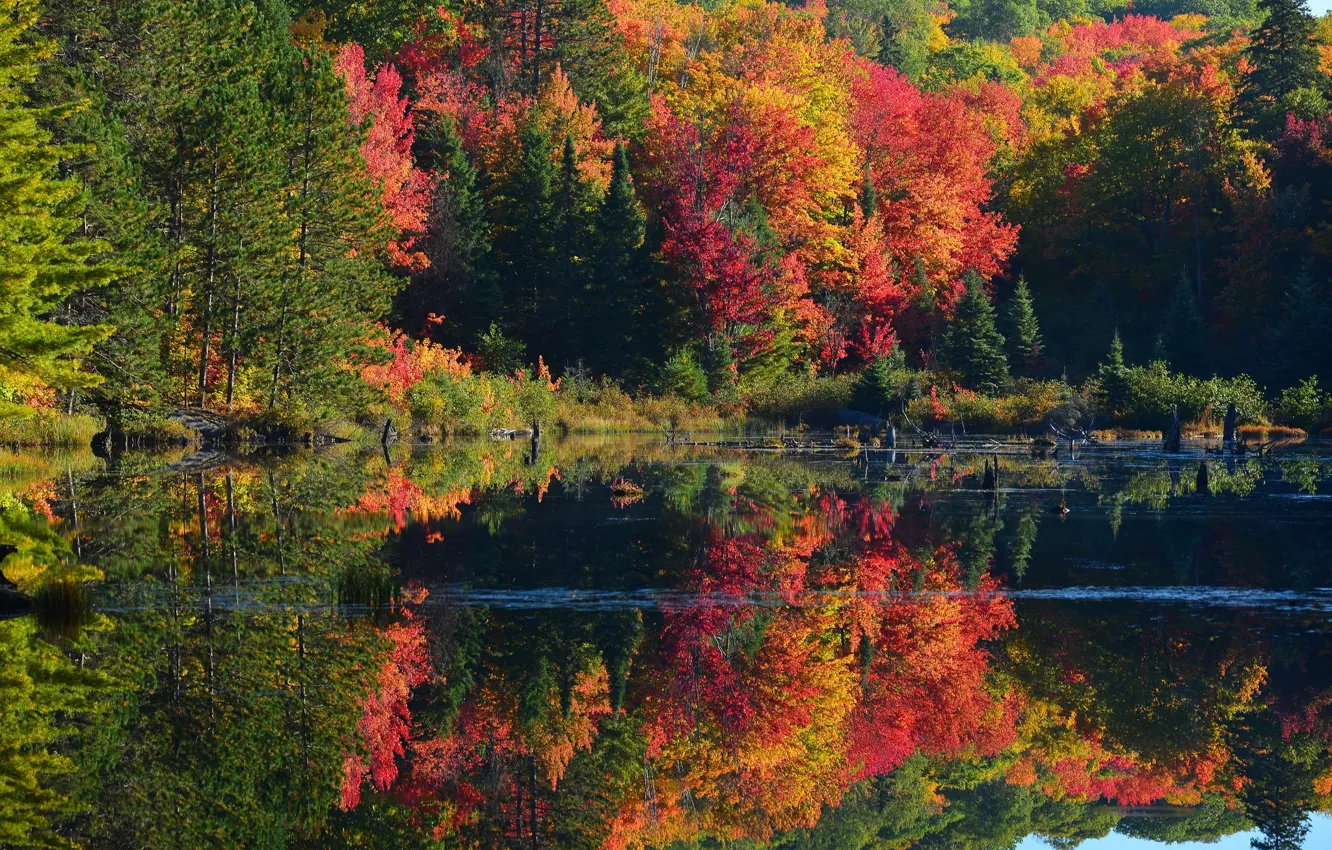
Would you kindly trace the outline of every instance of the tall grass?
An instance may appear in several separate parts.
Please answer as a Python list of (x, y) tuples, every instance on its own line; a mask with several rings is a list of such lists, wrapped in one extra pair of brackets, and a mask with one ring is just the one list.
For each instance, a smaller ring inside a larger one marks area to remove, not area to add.
[(0, 420), (0, 444), (33, 447), (64, 447), (89, 446), (94, 436), (105, 429), (105, 422), (99, 418), (83, 414), (64, 415), (55, 413), (44, 412), (34, 415)]

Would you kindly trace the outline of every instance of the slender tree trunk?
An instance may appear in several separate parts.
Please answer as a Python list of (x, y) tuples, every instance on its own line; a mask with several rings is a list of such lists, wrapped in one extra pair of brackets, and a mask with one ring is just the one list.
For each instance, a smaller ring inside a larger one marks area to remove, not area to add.
[[(302, 286), (304, 273), (308, 259), (307, 251), (308, 243), (308, 212), (306, 204), (310, 191), (313, 124), (314, 116), (307, 113), (307, 123), (305, 131), (302, 166), (303, 170), (299, 212), (301, 218), (295, 286)], [(281, 373), (282, 360), (285, 353), (285, 334), (289, 308), (290, 280), (284, 280), (276, 354), (268, 409), (273, 409), (276, 403)]]
[(200, 409), (206, 407), (206, 387), (208, 360), (210, 350), (211, 318), (217, 262), (216, 240), (217, 236), (218, 192), (218, 166), (215, 158), (212, 168), (210, 178), (209, 225), (209, 238), (206, 263), (207, 269), (205, 300), (201, 324), (200, 357), (199, 361), (197, 394)]
[(544, 0), (536, 0), (535, 7), (534, 34), (532, 54), (533, 54), (533, 74), (532, 93), (535, 97), (539, 92), (541, 79), (540, 74), (540, 56), (542, 45), (542, 34), (544, 11)]
[(1200, 191), (1194, 202), (1195, 255), (1196, 273), (1196, 297), (1201, 299), (1202, 295), (1203, 273), (1203, 247), (1201, 229), (1200, 207), (1202, 202), (1202, 192)]
[[(231, 412), (234, 402), (235, 379), (238, 361), (240, 306), (241, 282), (239, 272), (234, 277), (231, 304), (232, 309), (228, 363), (228, 369), (226, 399), (226, 409)], [(243, 252), (243, 237), (239, 247)]]

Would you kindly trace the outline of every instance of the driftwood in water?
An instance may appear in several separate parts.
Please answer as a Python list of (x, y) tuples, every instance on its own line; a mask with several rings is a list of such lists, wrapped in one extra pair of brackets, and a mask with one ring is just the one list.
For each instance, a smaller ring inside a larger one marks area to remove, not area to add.
[[(936, 430), (932, 430), (927, 432), (923, 431), (906, 415), (905, 410), (903, 410), (903, 419), (921, 441), (926, 448), (941, 448), (945, 447), (945, 440), (942, 434)], [(956, 435), (955, 431), (951, 438), (950, 445), (956, 446)]]
[(400, 434), (392, 419), (390, 418), (385, 421), (381, 434), (381, 445), (386, 446), (392, 445), (398, 441)]
[(1085, 444), (1094, 444), (1099, 443), (1093, 432), (1095, 418), (1093, 416), (1086, 428), (1076, 428), (1072, 427), (1062, 428), (1051, 422), (1049, 426), (1050, 431), (1057, 440), (1064, 440), (1070, 443), (1070, 448), (1074, 448), (1077, 442), (1081, 442)]
[(533, 432), (529, 429), (521, 429), (493, 428), (488, 435), (491, 440), (514, 440), (519, 438), (532, 436)]
[(1196, 478), (1196, 492), (1200, 495), (1211, 495), (1208, 470), (1206, 461), (1200, 461), (1200, 463)]
[(1180, 452), (1181, 435), (1181, 423), (1179, 417), (1177, 405), (1172, 407), (1171, 413), (1172, 419), (1171, 424), (1163, 440), (1163, 450), (1172, 453)]

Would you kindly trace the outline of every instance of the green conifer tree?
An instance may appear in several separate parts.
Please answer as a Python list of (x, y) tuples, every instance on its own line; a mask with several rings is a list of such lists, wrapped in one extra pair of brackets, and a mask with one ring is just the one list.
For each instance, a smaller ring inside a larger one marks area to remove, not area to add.
[(965, 278), (966, 292), (957, 304), (953, 318), (946, 328), (939, 350), (941, 362), (956, 372), (966, 386), (990, 394), (998, 394), (1007, 383), (1009, 378), (1007, 362), (1003, 352), (1005, 340), (995, 327), (995, 311), (980, 275), (969, 271)]
[(423, 327), (430, 312), (445, 318), (444, 336), (471, 343), (475, 329), (487, 327), (499, 317), (501, 303), (489, 265), (489, 218), (478, 182), (478, 173), (465, 152), (453, 121), (445, 116), (421, 129), (417, 135), (418, 167), (440, 176), (434, 186), (428, 236), (423, 245), (431, 266), (416, 274), (397, 305), (405, 328)]
[(363, 387), (358, 377), (345, 366), (350, 356), (361, 351), (365, 324), (386, 315), (399, 282), (385, 273), (382, 252), (389, 238), (383, 211), (365, 199), (376, 197), (360, 156), (361, 131), (347, 126), (344, 87), (326, 51), (284, 45), (278, 76), (277, 104), (282, 118), (282, 161), (287, 163), (283, 216), (286, 245), (279, 262), (261, 283), (257, 298), (270, 306), (256, 330), (267, 346), (254, 354), (263, 364), (268, 378), (267, 403), (271, 409), (280, 401), (298, 403), (314, 414), (334, 403), (355, 403)]
[(857, 376), (851, 400), (851, 408), (885, 418), (894, 405), (901, 397), (901, 392), (907, 372), (904, 352), (896, 346), (890, 354), (874, 358)]
[[(533, 357), (550, 353), (541, 332), (548, 326), (549, 318), (540, 315), (544, 295), (551, 287), (556, 266), (553, 192), (558, 178), (551, 154), (551, 144), (547, 134), (533, 127), (526, 127), (520, 132), (518, 157), (511, 174), (498, 193), (495, 236), (493, 244), (493, 262), (505, 306), (504, 330), (522, 339)], [(562, 309), (557, 319), (565, 318)]]
[(649, 340), (654, 334), (650, 322), (655, 294), (647, 281), (647, 259), (644, 242), (646, 217), (636, 199), (625, 144), (617, 143), (613, 156), (611, 182), (597, 212), (593, 280), (588, 314), (598, 331), (589, 336), (589, 359), (594, 368), (609, 374), (620, 374), (652, 357), (655, 351)]
[(859, 201), (861, 212), (864, 217), (869, 218), (877, 210), (878, 204), (877, 194), (868, 162), (866, 161)]
[(1320, 71), (1320, 55), (1314, 39), (1316, 20), (1309, 14), (1305, 0), (1258, 0), (1264, 22), (1250, 34), (1250, 42), (1244, 53), (1254, 67), (1243, 81), (1240, 96), (1241, 112), (1254, 130), (1261, 134), (1279, 130), (1288, 111), (1311, 99), (1321, 100), (1326, 83)]
[(1019, 276), (1015, 289), (1008, 305), (1006, 335), (1010, 362), (1021, 367), (1023, 371), (1029, 373), (1042, 352), (1042, 340), (1029, 288), (1024, 276)]
[(102, 326), (73, 326), (49, 320), (50, 315), (72, 293), (104, 284), (115, 274), (111, 266), (95, 259), (104, 246), (87, 239), (71, 238), (78, 229), (82, 198), (76, 183), (54, 177), (56, 166), (73, 152), (53, 144), (51, 134), (39, 126), (39, 121), (55, 117), (59, 112), (32, 108), (22, 88), (37, 77), (39, 62), (51, 54), (50, 44), (33, 41), (29, 32), (37, 17), (37, 3), (21, 0), (0, 16), (0, 332), (0, 416), (22, 413), (21, 396), (49, 387), (67, 389), (95, 384), (96, 377), (79, 369), (79, 359), (111, 330)]
[(582, 177), (572, 136), (565, 136), (559, 173), (553, 188), (552, 217), (555, 265), (551, 285), (542, 294), (543, 304), (539, 313), (546, 320), (540, 338), (548, 341), (537, 349), (549, 352), (551, 361), (567, 367), (586, 356), (586, 340), (600, 333), (601, 329), (587, 322), (589, 304), (587, 297), (591, 274), (590, 255), (594, 238), (593, 226), (596, 202), (591, 188)]
[(1316, 280), (1307, 266), (1297, 274), (1285, 298), (1283, 315), (1274, 332), (1273, 370), (1283, 386), (1292, 386), (1308, 373), (1323, 374), (1332, 373), (1332, 351), (1327, 342), (1332, 335), (1332, 305), (1326, 284)]
[(1186, 274), (1181, 273), (1167, 314), (1164, 337), (1171, 364), (1174, 369), (1197, 377), (1206, 377), (1211, 369), (1207, 324), (1194, 296), (1194, 290)]
[(1125, 362), (1122, 341), (1116, 328), (1106, 359), (1098, 367), (1097, 375), (1101, 405), (1112, 415), (1117, 415), (1125, 412), (1128, 401), (1129, 388), (1128, 371)]

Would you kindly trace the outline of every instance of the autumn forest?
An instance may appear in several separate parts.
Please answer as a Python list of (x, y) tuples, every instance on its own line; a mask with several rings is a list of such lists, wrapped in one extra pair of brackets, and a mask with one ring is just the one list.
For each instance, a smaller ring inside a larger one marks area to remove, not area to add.
[(3, 246), (6, 296), (0, 319), (0, 385), (14, 442), (93, 431), (169, 439), (171, 412), (189, 408), (227, 417), (234, 436), (288, 434), (397, 417), (427, 437), (535, 422), (628, 429), (730, 417), (831, 424), (842, 407), (880, 417), (969, 422), (998, 431), (1023, 429), (1070, 405), (1103, 423), (1159, 429), (1172, 407), (1197, 422), (1236, 404), (1241, 423), (1319, 430), (1332, 422), (1327, 377), (1330, 127), (1332, 27), (1292, 0), (1174, 3), (870, 0), (810, 4), (569, 0), (461, 3), (103, 2), (23, 1), (4, 25), (5, 222), (18, 239)]
[(1311, 850), (1332, 845), (1332, 23), (1293, 0), (13, 0), (0, 10), (0, 846), (98, 850), (1040, 850)]

